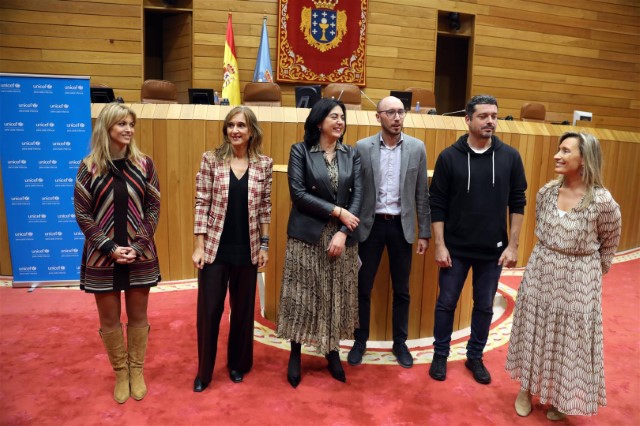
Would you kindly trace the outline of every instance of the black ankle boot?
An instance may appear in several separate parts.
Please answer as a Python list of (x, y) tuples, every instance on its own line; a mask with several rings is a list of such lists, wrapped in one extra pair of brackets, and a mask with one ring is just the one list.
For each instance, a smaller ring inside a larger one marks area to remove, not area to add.
[(287, 379), (293, 388), (297, 388), (301, 380), (301, 344), (293, 341), (291, 341), (291, 347), (290, 356), (288, 364)]
[(342, 382), (346, 382), (346, 378), (345, 373), (340, 360), (339, 354), (337, 350), (333, 350), (328, 353), (325, 357), (328, 361), (328, 368), (333, 378), (337, 380)]

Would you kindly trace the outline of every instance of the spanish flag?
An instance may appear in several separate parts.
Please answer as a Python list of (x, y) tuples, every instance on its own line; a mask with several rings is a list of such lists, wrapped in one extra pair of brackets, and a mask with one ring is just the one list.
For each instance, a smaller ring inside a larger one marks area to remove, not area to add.
[(222, 98), (228, 99), (231, 106), (241, 105), (239, 74), (232, 25), (232, 16), (229, 12), (224, 53), (223, 82), (222, 91)]

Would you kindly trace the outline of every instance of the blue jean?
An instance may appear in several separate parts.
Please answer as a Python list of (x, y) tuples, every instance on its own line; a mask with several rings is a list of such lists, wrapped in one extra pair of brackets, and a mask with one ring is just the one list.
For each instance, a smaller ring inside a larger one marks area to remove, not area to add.
[(471, 323), (471, 335), (467, 345), (467, 359), (481, 359), (487, 340), (493, 314), (493, 302), (497, 289), (502, 267), (497, 260), (484, 260), (452, 256), (452, 267), (439, 269), (439, 293), (435, 310), (434, 339), (434, 353), (438, 355), (449, 356), (451, 336), (453, 329), (455, 310), (469, 270), (473, 268), (473, 307)]

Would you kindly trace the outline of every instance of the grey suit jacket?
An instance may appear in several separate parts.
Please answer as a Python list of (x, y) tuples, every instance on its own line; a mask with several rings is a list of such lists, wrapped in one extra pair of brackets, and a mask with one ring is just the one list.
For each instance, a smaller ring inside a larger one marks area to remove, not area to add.
[[(405, 238), (409, 243), (413, 243), (415, 239), (416, 218), (417, 216), (418, 238), (430, 238), (431, 236), (426, 150), (423, 142), (406, 134), (402, 134), (401, 168), (400, 173), (401, 203), (401, 221)], [(361, 242), (368, 238), (374, 221), (377, 195), (380, 187), (380, 133), (358, 141), (356, 145), (361, 161), (361, 171), (363, 192), (360, 221), (355, 237)]]

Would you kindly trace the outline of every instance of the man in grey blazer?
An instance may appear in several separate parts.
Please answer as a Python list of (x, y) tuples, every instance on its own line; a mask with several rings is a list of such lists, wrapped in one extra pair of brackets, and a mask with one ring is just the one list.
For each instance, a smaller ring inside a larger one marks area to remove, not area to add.
[(359, 255), (362, 262), (358, 278), (359, 298), (359, 327), (354, 332), (355, 342), (348, 356), (349, 365), (359, 365), (365, 352), (369, 333), (371, 293), (375, 277), (385, 246), (388, 251), (393, 290), (393, 312), (392, 316), (393, 338), (393, 352), (401, 366), (409, 369), (413, 364), (413, 358), (407, 346), (409, 307), (410, 302), (409, 283), (412, 255), (412, 245), (416, 239), (415, 229), (417, 221), (417, 254), (425, 254), (431, 236), (426, 151), (422, 141), (402, 133), (405, 111), (401, 100), (395, 97), (387, 97), (378, 102), (376, 118), (381, 125), (381, 131), (377, 135), (357, 141), (357, 149), (360, 155), (363, 196), (360, 223), (354, 235), (359, 240)]

